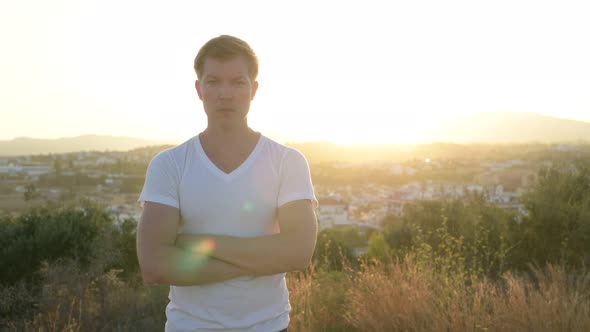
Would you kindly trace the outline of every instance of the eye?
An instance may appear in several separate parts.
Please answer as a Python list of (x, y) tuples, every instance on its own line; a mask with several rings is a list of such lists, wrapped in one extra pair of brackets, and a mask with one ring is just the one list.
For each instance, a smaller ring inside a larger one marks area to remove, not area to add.
[(215, 85), (217, 82), (217, 80), (209, 79), (211, 80), (207, 80), (206, 83), (208, 85)]
[(238, 86), (242, 86), (246, 85), (246, 81), (244, 80), (238, 80), (234, 81), (234, 84)]

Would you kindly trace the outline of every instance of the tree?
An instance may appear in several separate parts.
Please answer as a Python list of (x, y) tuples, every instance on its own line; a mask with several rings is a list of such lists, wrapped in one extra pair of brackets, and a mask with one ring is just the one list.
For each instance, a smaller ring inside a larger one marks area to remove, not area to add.
[(35, 274), (43, 261), (53, 262), (61, 258), (71, 258), (78, 262), (83, 269), (89, 267), (95, 258), (103, 253), (104, 244), (99, 242), (100, 235), (111, 231), (114, 226), (111, 218), (104, 209), (88, 201), (83, 201), (75, 205), (59, 206), (49, 206), (39, 209), (34, 209), (25, 213), (14, 219), (6, 218), (0, 220), (0, 275), (0, 284), (12, 284), (18, 280), (35, 281)]
[(335, 231), (330, 229), (327, 229), (319, 232), (313, 259), (314, 264), (320, 269), (342, 271), (347, 263), (355, 263), (355, 259), (350, 248), (345, 245), (338, 237)]
[(24, 199), (26, 201), (30, 201), (32, 200), (40, 197), (40, 195), (36, 186), (34, 183), (30, 183), (25, 186)]
[(392, 257), (392, 250), (388, 244), (385, 240), (383, 233), (374, 233), (370, 238), (368, 242), (368, 250), (367, 254), (369, 258), (375, 259), (382, 262), (385, 262)]
[(60, 157), (61, 156), (56, 156), (54, 160), (53, 165), (55, 171), (55, 175), (56, 177), (60, 177), (62, 175), (63, 167), (63, 163)]
[[(492, 277), (498, 276), (510, 266), (508, 256), (513, 245), (509, 241), (510, 224), (513, 223), (511, 214), (497, 207), (487, 204), (476, 197), (465, 202), (458, 200), (450, 200), (421, 201), (404, 206), (404, 214), (398, 223), (386, 225), (384, 236), (385, 241), (401, 258), (415, 247), (417, 239), (434, 250), (444, 250), (448, 239), (460, 240), (465, 266)], [(446, 253), (440, 252), (433, 254), (443, 255)], [(440, 236), (443, 230), (444, 236)]]
[(136, 236), (137, 222), (132, 218), (123, 221), (115, 231), (114, 248), (118, 254), (118, 260), (114, 261), (112, 267), (124, 270), (123, 271), (123, 276), (130, 276), (139, 270), (139, 266), (136, 249)]
[(518, 259), (523, 262), (528, 260), (541, 265), (548, 263), (560, 263), (571, 267), (590, 266), (590, 163), (579, 160), (573, 163), (564, 163), (540, 170), (537, 182), (532, 191), (524, 197), (524, 202), (529, 214), (515, 229), (519, 244), (518, 251)]

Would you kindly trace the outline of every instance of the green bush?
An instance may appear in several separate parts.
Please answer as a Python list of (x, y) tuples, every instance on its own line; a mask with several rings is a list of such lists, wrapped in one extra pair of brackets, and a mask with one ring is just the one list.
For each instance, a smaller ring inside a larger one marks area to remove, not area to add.
[(0, 221), (0, 241), (3, 245), (0, 249), (0, 284), (9, 285), (21, 280), (32, 281), (40, 266), (42, 261), (54, 261), (60, 258), (73, 258), (85, 267), (89, 266), (96, 251), (98, 245), (95, 241), (99, 235), (112, 225), (112, 220), (104, 210), (85, 200), (80, 206), (46, 207), (30, 211), (16, 218), (5, 218)]
[(2, 246), (0, 250), (0, 284), (7, 286), (22, 280), (34, 284), (38, 278), (36, 274), (40, 267), (42, 262), (46, 261), (50, 263), (60, 259), (72, 259), (83, 269), (92, 269), (106, 270), (115, 268), (124, 270), (123, 276), (130, 275), (138, 270), (138, 266), (135, 248), (135, 236), (136, 222), (132, 219), (124, 221), (120, 226), (115, 226), (111, 217), (104, 208), (84, 199), (78, 203), (59, 206), (46, 206), (40, 209), (35, 209), (23, 214), (16, 218), (8, 218), (0, 219), (0, 242)]
[(590, 163), (579, 162), (572, 164), (560, 164), (540, 171), (537, 186), (524, 199), (525, 205), (530, 214), (514, 230), (514, 235), (519, 245), (517, 249), (517, 257), (519, 264), (526, 264), (532, 262), (540, 266), (550, 263), (576, 267), (590, 266)]

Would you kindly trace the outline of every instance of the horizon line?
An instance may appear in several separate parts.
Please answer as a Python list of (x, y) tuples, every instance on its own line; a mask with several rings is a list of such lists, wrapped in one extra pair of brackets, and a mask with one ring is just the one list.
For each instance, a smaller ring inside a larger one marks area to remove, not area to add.
[[(584, 139), (578, 139), (555, 141), (514, 141), (510, 142), (500, 141), (453, 141), (437, 140), (408, 143), (384, 142), (361, 142), (355, 143), (348, 142), (344, 143), (331, 140), (319, 139), (315, 140), (281, 140), (279, 143), (287, 145), (302, 144), (325, 144), (341, 146), (383, 146), (387, 145), (402, 146), (430, 145), (439, 144), (464, 145), (519, 145), (542, 144), (546, 145), (561, 144), (590, 144), (590, 140)], [(49, 140), (73, 139), (85, 137), (122, 138), (145, 141), (152, 143), (144, 147), (158, 145), (174, 145), (179, 144), (191, 138), (184, 138), (163, 140), (159, 140), (141, 137), (106, 134), (97, 134), (91, 133), (89, 134), (83, 134), (72, 136), (66, 136), (51, 138), (40, 137), (20, 136), (9, 139), (0, 139), (0, 143), (8, 143), (19, 139), (42, 140)]]

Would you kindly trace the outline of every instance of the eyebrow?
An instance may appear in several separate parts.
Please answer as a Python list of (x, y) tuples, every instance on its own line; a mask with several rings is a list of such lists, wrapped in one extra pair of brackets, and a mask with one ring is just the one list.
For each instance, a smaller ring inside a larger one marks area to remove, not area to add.
[[(238, 74), (240, 75), (231, 78), (230, 80), (234, 81), (236, 80), (240, 80), (244, 79), (245, 80), (249, 79), (249, 77), (248, 75)], [(203, 77), (203, 80), (208, 79), (219, 79), (221, 78), (215, 75), (209, 74)]]

